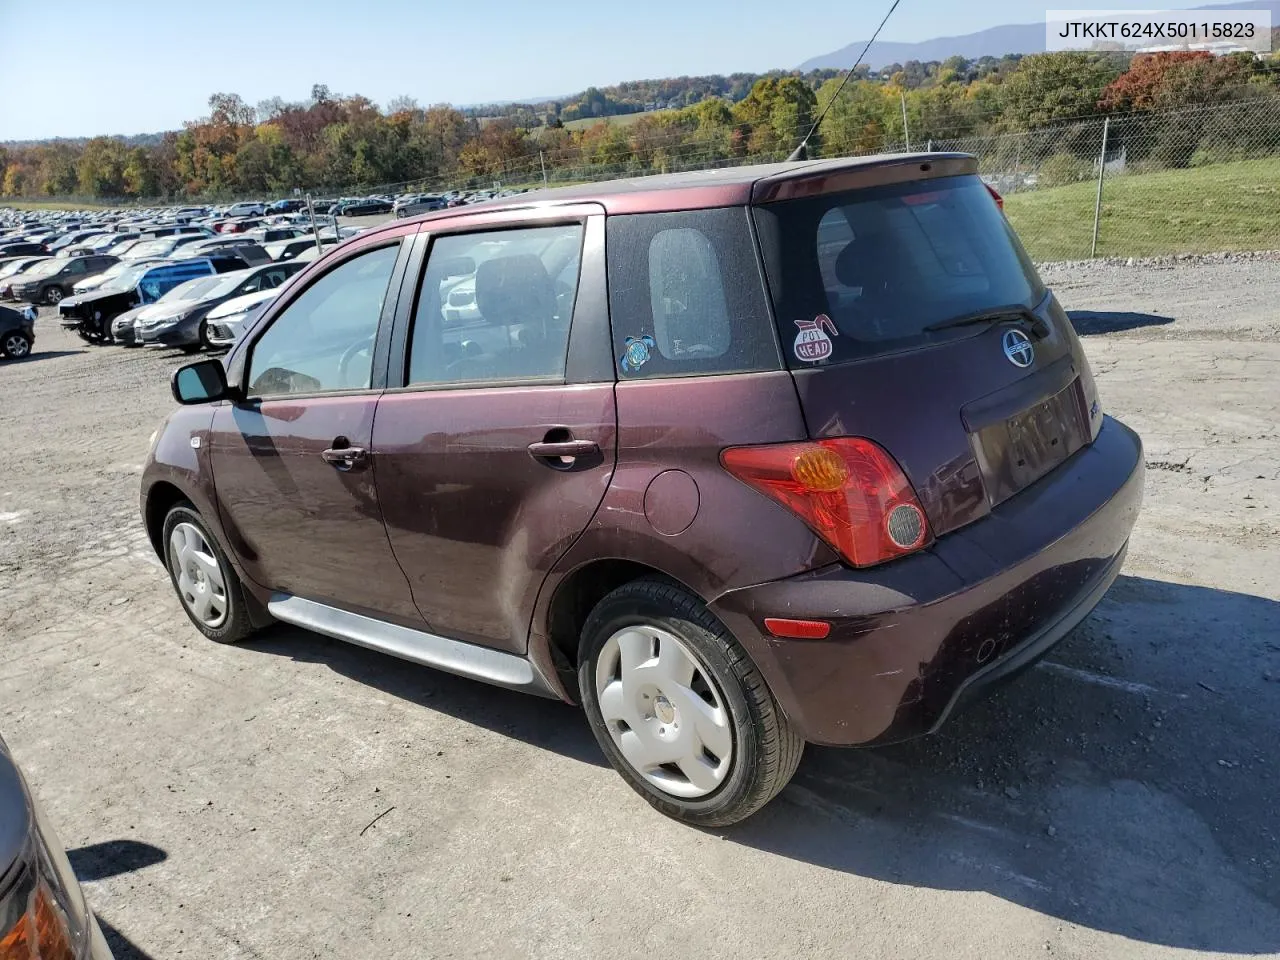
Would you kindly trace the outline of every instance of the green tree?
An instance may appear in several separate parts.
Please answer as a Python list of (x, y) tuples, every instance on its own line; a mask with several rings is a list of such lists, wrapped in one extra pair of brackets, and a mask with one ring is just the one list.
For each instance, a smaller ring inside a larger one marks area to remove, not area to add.
[(1001, 85), (1002, 118), (1011, 129), (1024, 130), (1094, 114), (1103, 91), (1121, 73), (1113, 61), (1093, 54), (1078, 52), (1053, 52), (1026, 56)]

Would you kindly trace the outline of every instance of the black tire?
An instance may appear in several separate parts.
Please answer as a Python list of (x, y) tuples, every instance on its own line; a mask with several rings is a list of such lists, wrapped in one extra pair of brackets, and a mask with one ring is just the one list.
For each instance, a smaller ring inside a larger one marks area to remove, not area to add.
[(0, 353), (12, 360), (22, 360), (30, 355), (33, 342), (33, 338), (22, 330), (13, 330), (0, 337)]
[(50, 306), (56, 306), (63, 299), (64, 295), (63, 290), (58, 285), (51, 285), (44, 290), (40, 298), (46, 304)]
[[(193, 505), (183, 501), (172, 508), (166, 516), (163, 528), (162, 541), (165, 557), (165, 565), (182, 608), (195, 627), (210, 640), (221, 643), (237, 643), (256, 631), (249, 607), (250, 602), (233, 566)], [(198, 529), (217, 560), (225, 585), (225, 594), (227, 603), (226, 616), (218, 626), (211, 627), (196, 617), (181, 596), (172, 549), (171, 538), (175, 527), (181, 523), (189, 523)]]
[[(669, 581), (644, 579), (630, 582), (608, 594), (592, 611), (582, 631), (578, 675), (582, 701), (595, 737), (609, 761), (626, 782), (660, 812), (675, 819), (702, 827), (723, 827), (742, 821), (765, 805), (784, 788), (794, 774), (802, 755), (805, 742), (795, 733), (775, 701), (758, 669), (731, 633), (697, 597)], [(615, 744), (601, 712), (595, 682), (596, 662), (606, 641), (625, 626), (652, 625), (672, 634), (698, 658), (714, 681), (730, 717), (734, 749), (732, 764), (722, 784), (709, 794), (695, 799), (680, 798), (658, 788), (633, 769)]]

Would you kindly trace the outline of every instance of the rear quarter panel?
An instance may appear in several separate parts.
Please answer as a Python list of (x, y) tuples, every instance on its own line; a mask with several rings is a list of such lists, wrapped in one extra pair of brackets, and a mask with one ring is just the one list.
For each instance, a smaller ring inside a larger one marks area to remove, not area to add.
[[(646, 564), (678, 580), (708, 602), (730, 589), (777, 579), (835, 561), (834, 554), (800, 519), (731, 476), (720, 464), (719, 453), (728, 446), (801, 440), (807, 435), (789, 372), (781, 372), (623, 382), (616, 386), (618, 417), (618, 458), (613, 480), (589, 527), (552, 571), (538, 601), (533, 624), (544, 627), (555, 587), (572, 571), (596, 559), (622, 559)], [(660, 532), (653, 522), (658, 512), (688, 509), (688, 483), (646, 496), (656, 478), (671, 471), (682, 471), (696, 484), (695, 512), (687, 528), (673, 533)]]

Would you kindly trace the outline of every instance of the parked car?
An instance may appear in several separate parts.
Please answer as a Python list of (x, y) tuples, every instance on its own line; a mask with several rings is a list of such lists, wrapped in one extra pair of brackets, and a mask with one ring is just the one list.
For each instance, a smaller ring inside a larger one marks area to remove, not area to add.
[(334, 215), (347, 216), (361, 216), (381, 214), (392, 212), (393, 203), (381, 198), (364, 198), (344, 201), (328, 211)]
[(176, 287), (198, 277), (212, 276), (217, 272), (210, 258), (168, 262), (144, 261), (122, 261), (126, 268), (108, 284), (95, 291), (65, 299), (58, 305), (62, 327), (76, 330), (83, 339), (90, 341), (109, 341), (113, 339), (113, 319), (135, 307), (155, 304)]
[(277, 214), (294, 212), (306, 209), (306, 202), (304, 199), (292, 198), (278, 200), (266, 206), (265, 212)]
[(259, 217), (265, 215), (266, 211), (265, 205), (260, 202), (240, 202), (232, 205), (226, 210), (225, 215), (228, 218), (237, 218), (255, 216)]
[(34, 255), (41, 255), (47, 253), (44, 243), (22, 240), (0, 244), (0, 256), (5, 258), (12, 257)]
[[(293, 239), (264, 244), (264, 249), (273, 261), (293, 260), (301, 253), (309, 249), (314, 250), (316, 245), (315, 236), (305, 235)], [(336, 239), (332, 235), (320, 238), (322, 246), (326, 246), (336, 244)]]
[(206, 318), (209, 311), (227, 300), (266, 289), (273, 290), (284, 284), (287, 279), (304, 268), (303, 264), (285, 261), (222, 274), (216, 283), (204, 285), (169, 302), (159, 303), (139, 315), (134, 325), (135, 336), (141, 343), (162, 346), (177, 346), (192, 352), (209, 345)]
[(96, 229), (94, 230), (83, 230), (66, 233), (49, 243), (47, 249), (49, 253), (57, 255), (60, 251), (81, 245), (86, 241), (107, 231)]
[(36, 264), (15, 278), (11, 288), (14, 299), (35, 303), (57, 304), (66, 296), (70, 294), (74, 283), (102, 272), (117, 262), (117, 258), (105, 255), (69, 258), (54, 257)]
[(64, 850), (47, 817), (26, 784), (4, 741), (0, 738), (0, 957), (11, 960), (112, 960), (112, 954), (87, 903)]
[(166, 236), (142, 241), (135, 245), (128, 248), (122, 255), (124, 259), (143, 259), (171, 257), (181, 247), (201, 242), (207, 239), (207, 235), (202, 233), (186, 233)]
[(50, 259), (48, 255), (15, 257), (0, 264), (0, 299), (6, 299), (10, 298), (6, 288), (13, 278), (40, 261)]
[(0, 306), (0, 356), (13, 360), (23, 359), (30, 354), (35, 338), (34, 324), (36, 319), (36, 309), (30, 306), (21, 312), (8, 307)]
[(448, 205), (446, 200), (440, 196), (424, 194), (417, 194), (400, 198), (393, 204), (393, 211), (397, 218), (403, 218), (427, 212), (445, 209)]
[[(140, 507), (151, 540), (191, 621), (207, 638), (230, 643), (277, 619), (499, 685), (582, 703), (600, 748), (629, 785), (662, 813), (708, 827), (739, 821), (768, 802), (794, 773), (805, 743), (870, 746), (931, 733), (979, 690), (1035, 661), (1085, 617), (1117, 577), (1141, 500), (1144, 468), (1140, 438), (1103, 412), (1082, 345), (965, 154), (927, 153), (734, 168), (546, 192), (535, 210), (515, 197), (435, 220), (430, 238), (395, 220), (329, 253), (291, 283), (226, 355), (179, 368), (172, 383), (181, 408), (162, 425), (143, 473)], [(450, 278), (474, 273), (479, 325), (446, 327), (439, 295)]]
[(206, 318), (206, 334), (208, 346), (215, 349), (229, 348), (247, 327), (280, 292), (279, 288), (272, 288), (232, 298), (211, 309)]
[(126, 346), (141, 346), (137, 325), (138, 320), (152, 311), (159, 311), (163, 313), (175, 303), (198, 299), (203, 293), (217, 285), (221, 280), (221, 274), (210, 274), (190, 279), (171, 288), (156, 301), (135, 307), (118, 315), (112, 322), (111, 331), (113, 340)]

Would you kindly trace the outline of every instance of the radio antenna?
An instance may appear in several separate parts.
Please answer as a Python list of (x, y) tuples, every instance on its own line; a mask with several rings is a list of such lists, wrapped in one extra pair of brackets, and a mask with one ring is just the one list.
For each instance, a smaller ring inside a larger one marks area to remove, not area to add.
[(892, 4), (870, 39), (866, 44), (853, 65), (846, 74), (843, 80), (828, 103), (823, 109), (797, 147), (788, 158), (788, 161), (799, 161), (807, 159), (807, 144), (816, 131), (829, 110), (839, 97), (845, 86), (853, 75), (871, 46), (875, 41), (883, 28), (902, 0), (893, 0)]

